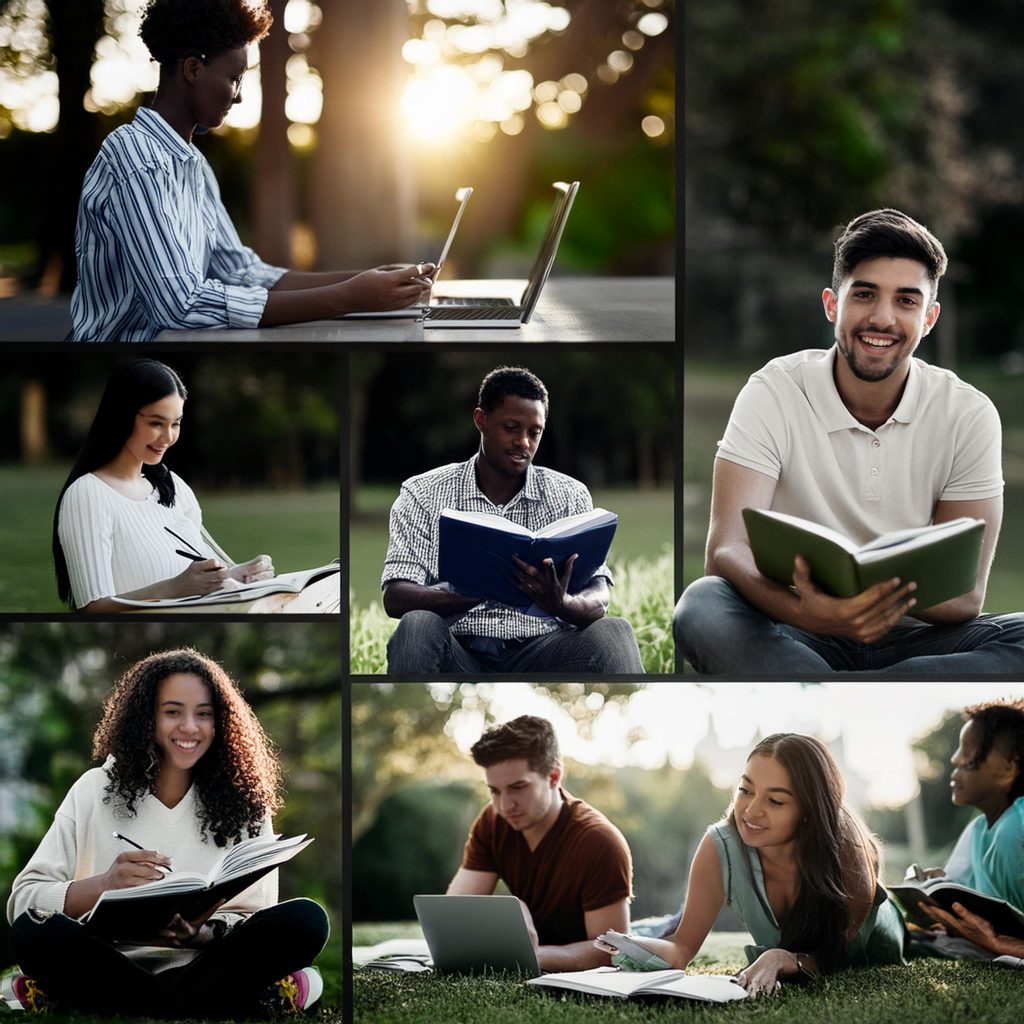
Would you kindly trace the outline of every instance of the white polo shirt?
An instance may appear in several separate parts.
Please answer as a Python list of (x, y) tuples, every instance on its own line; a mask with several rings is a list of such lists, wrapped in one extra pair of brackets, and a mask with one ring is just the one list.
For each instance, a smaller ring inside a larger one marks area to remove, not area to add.
[(738, 396), (716, 456), (770, 476), (778, 482), (771, 508), (835, 528), (860, 544), (886, 532), (929, 524), (938, 500), (981, 500), (1002, 494), (1000, 418), (991, 400), (949, 371), (913, 358), (902, 398), (892, 416), (874, 431), (858, 422), (842, 402), (833, 378), (836, 347), (826, 350), (807, 350), (777, 358), (752, 375)]

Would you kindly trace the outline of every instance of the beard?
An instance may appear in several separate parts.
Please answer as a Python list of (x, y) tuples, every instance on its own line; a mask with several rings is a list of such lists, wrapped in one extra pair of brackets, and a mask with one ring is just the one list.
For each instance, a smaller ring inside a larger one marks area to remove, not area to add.
[(905, 347), (906, 338), (890, 335), (905, 354), (895, 356), (887, 362), (874, 366), (865, 366), (858, 361), (857, 342), (855, 336), (841, 331), (837, 325), (834, 335), (838, 350), (846, 362), (853, 375), (860, 380), (868, 382), (877, 382), (887, 379), (905, 362), (907, 355)]

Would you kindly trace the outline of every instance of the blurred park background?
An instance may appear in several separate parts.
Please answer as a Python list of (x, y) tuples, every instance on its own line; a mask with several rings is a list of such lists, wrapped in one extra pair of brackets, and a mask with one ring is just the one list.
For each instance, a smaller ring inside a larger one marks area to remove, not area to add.
[[(339, 555), (340, 522), (339, 465), (343, 368), (341, 356), (324, 352), (201, 353), (179, 349), (167, 354), (149, 347), (147, 355), (163, 360), (179, 374), (189, 393), (178, 441), (164, 460), (195, 492), (203, 512), (204, 526), (232, 558), (241, 561), (266, 551), (280, 573), (323, 565)], [(0, 386), (0, 484), (6, 512), (0, 524), (0, 611), (62, 611), (57, 595), (51, 551), (52, 519), (56, 500), (92, 421), (112, 367), (130, 357), (117, 352), (76, 350), (72, 356), (57, 359), (52, 352), (7, 351)]]
[[(826, 742), (844, 772), (848, 801), (884, 841), (884, 882), (900, 881), (909, 862), (941, 867), (961, 830), (979, 812), (950, 804), (948, 762), (957, 745), (963, 707), (989, 699), (1024, 696), (1024, 683), (904, 684), (881, 689), (871, 684), (686, 684), (682, 683), (529, 685), (517, 683), (415, 684), (356, 683), (352, 686), (353, 916), (357, 945), (416, 934), (412, 895), (443, 891), (459, 865), (469, 826), (488, 799), (482, 773), (467, 752), (486, 727), (527, 713), (552, 720), (565, 762), (565, 789), (599, 808), (621, 829), (631, 846), (634, 868), (633, 919), (676, 911), (682, 899), (691, 858), (707, 826), (723, 816), (751, 748), (763, 737), (777, 731), (805, 732)], [(716, 931), (744, 931), (728, 907), (716, 923)]]
[[(445, 276), (525, 277), (545, 227), (552, 180), (582, 180), (581, 191), (561, 244), (556, 274), (672, 275), (675, 263), (675, 0), (378, 0), (365, 4), (269, 0), (276, 21), (267, 39), (251, 53), (241, 97), (224, 126), (198, 142), (217, 173), (224, 201), (243, 237), (268, 262), (304, 269), (356, 268), (435, 257), (454, 210), (453, 192), (462, 184), (476, 187)], [(158, 73), (137, 33), (142, 0), (0, 0), (0, 297), (0, 314), (10, 318), (1, 336), (59, 338), (75, 276), (73, 232), (82, 179), (103, 138), (154, 92)]]
[(820, 295), (831, 279), (832, 245), (840, 226), (867, 209), (894, 205), (928, 225), (944, 244), (951, 263), (940, 287), (941, 318), (917, 354), (928, 362), (948, 367), (993, 398), (1004, 421), (1005, 522), (984, 610), (1009, 611), (1024, 608), (1024, 541), (1010, 525), (1024, 519), (1024, 323), (1016, 300), (1024, 274), (1023, 133), (1009, 129), (1024, 108), (1024, 49), (1013, 43), (1024, 37), (1024, 6), (1017, 0), (983, 0), (967, 5), (953, 1), (875, 0), (822, 4), (800, 0), (753, 6), (738, 0), (720, 0), (685, 7), (686, 165), (684, 431), (684, 566), (686, 583), (701, 575), (715, 443), (723, 434), (733, 400), (750, 373), (775, 356), (802, 349), (831, 346), (833, 334), (822, 313)]
[[(632, 621), (647, 672), (674, 672), (674, 657), (670, 626), (673, 586), (675, 365), (671, 345), (658, 348), (605, 348), (584, 353), (557, 348), (531, 349), (524, 364), (545, 382), (551, 398), (547, 426), (534, 462), (577, 478), (590, 489), (595, 505), (618, 513), (619, 523), (608, 561), (614, 576), (610, 612)], [(385, 616), (380, 597), (380, 579), (388, 543), (388, 514), (404, 479), (450, 463), (467, 461), (479, 448), (479, 436), (472, 419), (481, 379), (499, 365), (524, 365), (522, 349), (480, 352), (352, 353), (350, 357), (350, 585), (351, 603), (350, 670), (353, 674), (384, 672), (386, 665), (386, 642), (398, 621)]]
[[(41, 840), (68, 788), (91, 766), (92, 735), (99, 720), (102, 704), (117, 678), (135, 661), (155, 651), (191, 646), (219, 662), (238, 685), (279, 752), (285, 777), (285, 804), (275, 819), (276, 829), (286, 835), (309, 833), (317, 841), (280, 871), (280, 899), (307, 896), (327, 907), (336, 935), (320, 959), (330, 1003), (340, 999), (341, 847), (340, 636), (322, 623), (124, 623), (58, 622), (0, 624), (0, 888), (6, 903), (13, 880)], [(6, 915), (0, 915), (0, 963), (9, 964)]]

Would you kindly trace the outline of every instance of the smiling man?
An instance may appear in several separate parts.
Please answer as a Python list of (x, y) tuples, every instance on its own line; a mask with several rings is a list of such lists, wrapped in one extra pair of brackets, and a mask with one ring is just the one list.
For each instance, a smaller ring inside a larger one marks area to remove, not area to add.
[(579, 970), (609, 964), (609, 955), (594, 948), (592, 940), (608, 929), (628, 931), (632, 870), (630, 851), (622, 833), (598, 811), (561, 789), (563, 771), (554, 730), (548, 720), (532, 716), (522, 716), (485, 732), (470, 751), (475, 762), (484, 769), (491, 800), (472, 825), (464, 851), (462, 864), (447, 889), (449, 895), (491, 895), (499, 879), (521, 900), (542, 971)]
[(545, 428), (548, 409), (548, 390), (534, 374), (521, 367), (498, 367), (483, 379), (472, 418), (480, 437), (478, 453), (466, 462), (447, 465), (405, 481), (391, 510), (388, 549), (381, 581), (385, 611), (400, 621), (388, 645), (388, 674), (509, 671), (625, 674), (644, 673), (632, 628), (624, 619), (607, 616), (611, 573), (602, 564), (582, 591), (567, 593), (571, 564), (534, 566), (519, 561), (514, 578), (544, 615), (528, 615), (504, 604), (459, 594), (438, 577), (439, 523), (443, 509), (497, 514), (535, 531), (561, 518), (592, 510), (591, 496), (583, 484), (563, 474), (533, 464)]
[(74, 341), (150, 341), (163, 330), (217, 327), (250, 328), (331, 318), (349, 312), (402, 308), (419, 298), (434, 265), (392, 265), (365, 271), (306, 273), (268, 265), (242, 243), (221, 200), (216, 177), (192, 138), (222, 124), (233, 106), (241, 101), (241, 85), (248, 61), (248, 47), (266, 36), (272, 21), (265, 0), (149, 0), (142, 14), (140, 36), (160, 68), (158, 90), (150, 107), (140, 107), (131, 123), (116, 128), (105, 140), (83, 183), (76, 230), (76, 249), (79, 279), (71, 302)]
[[(849, 223), (836, 241), (832, 283), (821, 295), (826, 317), (834, 326), (835, 344), (830, 350), (807, 350), (776, 359), (752, 376), (738, 397), (716, 457), (704, 577), (689, 586), (676, 609), (677, 642), (690, 663), (701, 673), (818, 675), (835, 671), (898, 671), (926, 678), (956, 674), (1019, 673), (1024, 666), (1024, 615), (980, 615), (1003, 513), (1000, 421), (991, 400), (950, 372), (913, 357), (939, 317), (938, 283), (948, 264), (941, 244), (924, 226), (897, 210), (867, 212)], [(987, 524), (975, 590), (927, 609), (915, 610), (914, 580), (890, 579), (847, 599), (832, 598), (814, 585), (804, 560), (796, 559), (792, 589), (771, 581), (756, 569), (740, 512), (747, 507), (773, 509), (826, 525), (862, 544), (883, 533), (971, 516)]]

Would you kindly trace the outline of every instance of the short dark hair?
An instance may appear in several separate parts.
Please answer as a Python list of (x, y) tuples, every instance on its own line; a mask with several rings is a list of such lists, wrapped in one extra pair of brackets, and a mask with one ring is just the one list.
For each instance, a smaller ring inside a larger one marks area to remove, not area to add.
[(248, 45), (265, 37), (273, 21), (265, 0), (150, 0), (142, 15), (140, 35), (152, 56), (163, 68), (172, 67), (177, 61), (190, 56), (202, 56), (205, 60)]
[(1011, 801), (1024, 795), (1024, 699), (1007, 699), (987, 702), (965, 708), (963, 714), (966, 721), (974, 722), (980, 728), (980, 738), (973, 762), (968, 767), (977, 768), (984, 762), (994, 747), (998, 746), (1003, 754), (1017, 763), (1017, 773), (1009, 793)]
[(521, 367), (499, 366), (486, 375), (480, 385), (477, 404), (486, 414), (501, 406), (507, 397), (512, 396), (542, 402), (546, 417), (548, 412), (548, 392), (542, 381), (528, 369)]
[(834, 244), (835, 251), (833, 268), (832, 287), (835, 292), (858, 264), (866, 260), (882, 257), (911, 259), (924, 265), (931, 285), (931, 302), (936, 298), (939, 279), (947, 268), (947, 256), (941, 243), (925, 226), (898, 210), (887, 208), (867, 212), (850, 221), (842, 230)]
[(471, 755), (476, 764), (485, 769), (506, 761), (522, 758), (526, 760), (530, 770), (545, 776), (561, 763), (558, 745), (552, 725), (548, 720), (534, 716), (524, 715), (486, 731), (470, 750)]

